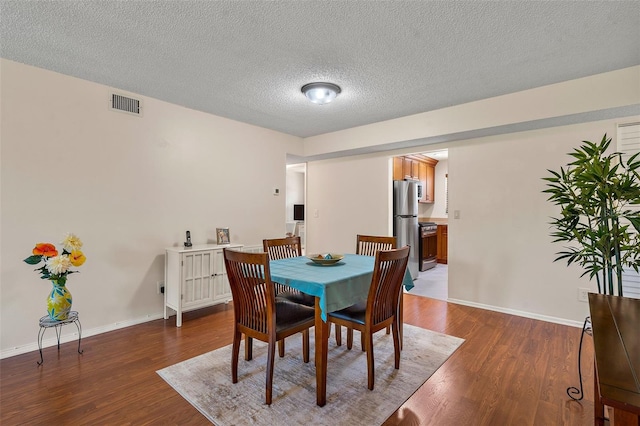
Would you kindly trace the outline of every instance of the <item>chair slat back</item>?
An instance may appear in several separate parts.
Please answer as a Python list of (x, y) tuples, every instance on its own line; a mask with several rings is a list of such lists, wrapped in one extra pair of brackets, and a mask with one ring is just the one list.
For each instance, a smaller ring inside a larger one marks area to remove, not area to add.
[(275, 331), (275, 290), (270, 278), (269, 259), (267, 253), (249, 253), (236, 251), (225, 248), (224, 253), (225, 264), (233, 299), (235, 320), (238, 324), (260, 333), (268, 334), (271, 330)]
[(301, 244), (301, 240), (299, 236), (293, 236), (295, 237), (290, 237), (274, 239), (263, 239), (263, 250), (268, 253), (271, 260), (275, 260), (300, 256), (302, 256)]
[(376, 252), (373, 276), (367, 301), (367, 319), (373, 325), (380, 323), (391, 317), (397, 313), (398, 306), (403, 280), (407, 266), (410, 247), (406, 246), (399, 249), (385, 250)]
[(357, 239), (356, 254), (371, 256), (375, 256), (376, 251), (396, 249), (396, 238), (387, 236), (377, 236), (357, 235)]

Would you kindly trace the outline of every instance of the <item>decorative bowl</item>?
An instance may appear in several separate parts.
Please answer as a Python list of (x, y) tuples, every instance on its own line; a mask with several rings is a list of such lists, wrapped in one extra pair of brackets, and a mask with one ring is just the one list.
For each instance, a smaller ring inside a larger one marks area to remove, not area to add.
[(306, 255), (306, 257), (315, 263), (321, 265), (331, 265), (335, 264), (344, 258), (344, 255), (335, 253), (323, 253), (319, 254)]

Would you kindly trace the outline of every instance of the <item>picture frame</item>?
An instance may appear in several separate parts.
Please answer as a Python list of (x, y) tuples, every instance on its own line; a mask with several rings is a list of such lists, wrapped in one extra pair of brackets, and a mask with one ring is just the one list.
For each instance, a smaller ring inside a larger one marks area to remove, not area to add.
[(216, 232), (217, 244), (219, 245), (230, 244), (229, 228), (216, 228)]

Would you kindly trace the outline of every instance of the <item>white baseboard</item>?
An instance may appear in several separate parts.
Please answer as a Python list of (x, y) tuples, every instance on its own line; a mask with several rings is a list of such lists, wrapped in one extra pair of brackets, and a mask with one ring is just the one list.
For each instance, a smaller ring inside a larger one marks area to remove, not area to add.
[[(119, 322), (106, 326), (98, 327), (86, 330), (82, 328), (82, 339), (88, 337), (147, 322), (154, 320), (163, 318), (163, 314), (150, 315), (140, 318)], [(36, 342), (0, 351), (0, 359), (2, 359), (38, 350), (37, 340)], [(60, 344), (77, 341), (78, 337), (77, 329), (71, 323), (65, 327), (75, 330), (72, 334), (66, 334), (61, 336), (60, 340)], [(45, 333), (52, 335), (42, 342), (42, 349), (58, 345), (55, 330)]]
[[(581, 328), (583, 327), (583, 322), (574, 321), (565, 319), (505, 308), (461, 300), (449, 298), (447, 302), (488, 310), (554, 323)], [(148, 315), (145, 317), (121, 322), (117, 322), (108, 326), (97, 327), (92, 329), (82, 330), (82, 338), (84, 338), (135, 325), (163, 318), (163, 314), (158, 314), (154, 315)], [(32, 343), (0, 351), (0, 359), (6, 358), (38, 350), (37, 342)], [(52, 336), (42, 341), (42, 349), (57, 345), (57, 341), (54, 331), (51, 331)], [(61, 336), (60, 344), (78, 340), (78, 332), (73, 333)]]
[(447, 302), (473, 307), (499, 312), (533, 319), (575, 327), (582, 328), (584, 323), (567, 319), (543, 315), (528, 312), (505, 308), (462, 300), (449, 298)]

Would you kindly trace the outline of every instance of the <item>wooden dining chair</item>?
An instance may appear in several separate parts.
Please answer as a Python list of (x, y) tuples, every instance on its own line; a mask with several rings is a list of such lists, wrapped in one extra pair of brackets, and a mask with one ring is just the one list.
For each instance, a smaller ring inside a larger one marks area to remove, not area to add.
[[(375, 256), (376, 251), (396, 249), (396, 238), (392, 236), (379, 236), (363, 235), (357, 234), (356, 250), (356, 254), (370, 256)], [(351, 350), (353, 339), (353, 330), (349, 328), (347, 330), (347, 348)], [(341, 331), (340, 326), (336, 324), (335, 326), (336, 336), (336, 343), (339, 347), (341, 344)], [(364, 338), (361, 338), (361, 345), (363, 352), (365, 349), (364, 342)], [(386, 332), (388, 335), (390, 332), (390, 327), (387, 327)]]
[(313, 308), (275, 297), (274, 286), (270, 278), (269, 258), (267, 253), (251, 253), (234, 251), (226, 248), (223, 250), (225, 264), (232, 293), (234, 312), (234, 326), (232, 352), (232, 383), (238, 383), (238, 366), (239, 348), (242, 335), (245, 334), (245, 360), (252, 360), (252, 342), (254, 338), (268, 343), (268, 349), (266, 375), (266, 404), (270, 405), (272, 401), (273, 372), (276, 343), (291, 335), (302, 332), (303, 342), (303, 360), (306, 364), (309, 360), (309, 329), (314, 326), (315, 312)]
[(375, 252), (382, 250), (390, 250), (396, 248), (396, 238), (392, 236), (379, 236), (357, 235), (356, 254), (371, 256), (375, 256)]
[[(272, 239), (263, 239), (263, 250), (269, 254), (269, 259), (274, 260), (302, 256), (301, 245), (301, 240), (299, 236)], [(274, 283), (276, 290), (276, 296), (285, 298), (296, 303), (301, 303), (307, 306), (315, 306), (315, 298), (307, 294), (301, 292), (289, 286), (279, 283)]]
[[(283, 238), (263, 239), (263, 248), (264, 252), (268, 253), (270, 260), (274, 260), (302, 256), (301, 243), (301, 238), (297, 236)], [(305, 306), (315, 307), (315, 297), (301, 292), (289, 286), (279, 283), (274, 283), (276, 293), (276, 297), (285, 299), (295, 303), (299, 303)], [(284, 339), (278, 342), (279, 356), (283, 358), (285, 351)]]
[(410, 247), (406, 246), (399, 249), (376, 251), (373, 275), (367, 299), (365, 310), (349, 308), (328, 313), (328, 321), (353, 329), (359, 330), (364, 335), (365, 348), (367, 355), (367, 364), (368, 388), (373, 391), (375, 382), (374, 365), (373, 334), (391, 325), (394, 345), (394, 368), (399, 370), (400, 358), (400, 337), (398, 304), (402, 290), (402, 284), (408, 261)]

